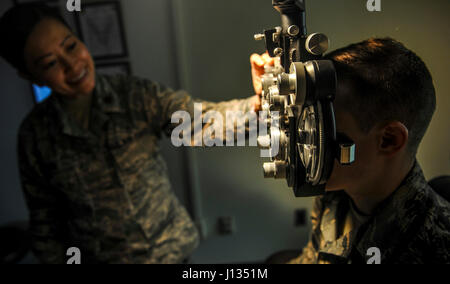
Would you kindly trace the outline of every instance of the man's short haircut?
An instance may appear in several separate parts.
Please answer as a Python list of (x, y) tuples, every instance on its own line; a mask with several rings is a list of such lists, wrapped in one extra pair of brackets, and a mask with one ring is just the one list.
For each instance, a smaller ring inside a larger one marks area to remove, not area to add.
[(24, 51), (26, 42), (36, 25), (40, 23), (44, 19), (55, 19), (63, 24), (71, 30), (67, 23), (56, 8), (51, 8), (41, 3), (27, 3), (16, 5), (5, 13), (0, 20), (0, 37), (2, 42), (0, 45), (0, 56), (2, 57), (14, 67), (24, 73), (28, 73), (25, 62), (24, 55)]
[(366, 133), (372, 129), (376, 124), (395, 120), (401, 122), (408, 128), (409, 134), (408, 149), (413, 158), (416, 154), (418, 147), (429, 125), (436, 107), (435, 90), (431, 75), (425, 64), (415, 53), (408, 49), (401, 43), (391, 38), (372, 38), (362, 42), (350, 45), (327, 54), (326, 58), (334, 62), (338, 78), (338, 84), (344, 84), (351, 88), (350, 94), (335, 100), (340, 108), (348, 111), (358, 123), (361, 130)]

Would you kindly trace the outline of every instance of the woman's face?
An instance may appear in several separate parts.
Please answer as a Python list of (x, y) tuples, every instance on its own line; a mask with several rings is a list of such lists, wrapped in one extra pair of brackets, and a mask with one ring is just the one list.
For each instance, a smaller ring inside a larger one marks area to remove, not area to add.
[(24, 51), (25, 61), (29, 74), (29, 79), (38, 84), (47, 86), (57, 93), (65, 97), (72, 98), (91, 94), (95, 86), (95, 68), (93, 60), (85, 45), (66, 27), (58, 21), (53, 19), (43, 19), (35, 28), (27, 40)]

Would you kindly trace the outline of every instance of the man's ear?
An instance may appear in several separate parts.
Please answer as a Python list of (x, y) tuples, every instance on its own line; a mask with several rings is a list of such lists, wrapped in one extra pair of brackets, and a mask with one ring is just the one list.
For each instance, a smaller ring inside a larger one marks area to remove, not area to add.
[(385, 125), (381, 130), (381, 137), (379, 143), (379, 151), (386, 155), (391, 156), (399, 152), (407, 146), (408, 142), (409, 132), (406, 126), (402, 123), (398, 121), (393, 121)]

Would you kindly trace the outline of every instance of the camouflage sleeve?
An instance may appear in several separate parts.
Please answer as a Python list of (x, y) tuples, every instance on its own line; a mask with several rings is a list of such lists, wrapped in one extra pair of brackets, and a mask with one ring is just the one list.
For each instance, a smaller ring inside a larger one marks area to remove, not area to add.
[(26, 200), (29, 212), (30, 224), (29, 230), (32, 238), (32, 249), (37, 258), (43, 263), (63, 263), (65, 255), (63, 243), (58, 233), (58, 226), (62, 224), (61, 215), (57, 205), (56, 196), (50, 192), (48, 187), (37, 165), (37, 158), (33, 153), (34, 144), (30, 138), (31, 132), (21, 129), (18, 140), (18, 150), (19, 168), (23, 192)]
[[(226, 126), (226, 122), (227, 112), (234, 114), (244, 119), (235, 119), (233, 138), (235, 140), (238, 135), (243, 133), (247, 133), (249, 129), (249, 121), (253, 118), (253, 114), (256, 122), (256, 113), (253, 113), (253, 106), (259, 101), (257, 96), (250, 97), (246, 99), (238, 99), (217, 103), (198, 100), (194, 99), (185, 91), (181, 90), (175, 91), (162, 85), (146, 80), (144, 84), (146, 89), (145, 93), (150, 93), (157, 98), (157, 102), (152, 101), (150, 96), (144, 97), (144, 107), (153, 119), (159, 121), (159, 127), (166, 135), (170, 136), (172, 132), (181, 122), (172, 122), (175, 113), (180, 111), (190, 115), (191, 122), (190, 127), (192, 140), (199, 135), (203, 135), (203, 132), (211, 126), (215, 120), (215, 115), (208, 118), (205, 117), (209, 111), (214, 111), (223, 118), (222, 125), (223, 125), (221, 133), (223, 142), (227, 137)], [(201, 113), (201, 119), (195, 120), (195, 113)], [(199, 122), (203, 125), (196, 127), (195, 122)]]
[(311, 213), (312, 231), (310, 235), (310, 238), (306, 246), (304, 247), (300, 256), (290, 261), (289, 264), (317, 264), (317, 256), (318, 254), (314, 246), (313, 242), (314, 234), (316, 230), (320, 223), (319, 219), (321, 214), (322, 206), (322, 197), (320, 196), (315, 198), (312, 211)]
[[(197, 104), (201, 104), (203, 109), (203, 121), (201, 130), (197, 132), (193, 128), (193, 137), (197, 137), (197, 138), (210, 128), (213, 129), (213, 126), (215, 117), (207, 114), (211, 111), (219, 113), (223, 119), (223, 125), (221, 135), (221, 140), (226, 144), (227, 139), (231, 141), (237, 141), (239, 136), (249, 138), (248, 134), (251, 126), (255, 131), (257, 128), (258, 115), (254, 112), (254, 107), (258, 100), (258, 96), (253, 96), (245, 99), (236, 99), (217, 103), (204, 101), (196, 101)], [(211, 139), (216, 139), (217, 132), (210, 135)], [(232, 125), (232, 128), (227, 126)], [(256, 132), (252, 133), (256, 135)]]

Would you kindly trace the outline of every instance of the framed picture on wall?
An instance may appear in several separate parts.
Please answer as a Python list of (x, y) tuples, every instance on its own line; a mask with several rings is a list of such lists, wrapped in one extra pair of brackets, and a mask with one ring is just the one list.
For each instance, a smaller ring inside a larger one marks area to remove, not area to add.
[(114, 75), (118, 74), (129, 75), (131, 74), (131, 70), (129, 62), (117, 62), (113, 63), (97, 63), (96, 66), (96, 71), (98, 74), (107, 75)]
[(118, 1), (105, 1), (107, 2), (83, 3), (83, 7), (81, 12), (75, 13), (78, 26), (81, 38), (89, 49), (94, 59), (106, 59), (122, 57), (126, 57), (128, 54), (123, 25), (122, 14), (120, 4)]

